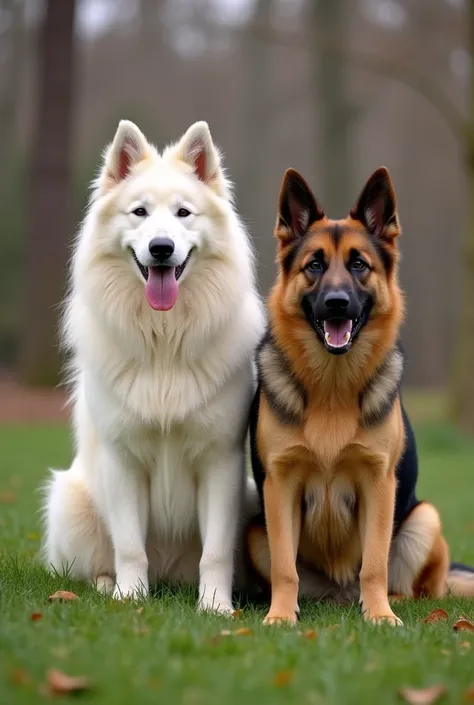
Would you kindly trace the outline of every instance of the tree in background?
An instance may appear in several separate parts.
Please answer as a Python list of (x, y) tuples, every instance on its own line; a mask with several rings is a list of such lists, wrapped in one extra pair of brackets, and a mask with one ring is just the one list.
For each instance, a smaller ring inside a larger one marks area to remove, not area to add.
[[(348, 209), (348, 205), (354, 197), (353, 184), (352, 124), (354, 116), (354, 108), (348, 95), (347, 78), (348, 63), (336, 52), (327, 51), (327, 47), (315, 40), (313, 46), (315, 69), (315, 85), (319, 86), (319, 90), (314, 90), (315, 108), (321, 119), (318, 160), (320, 159), (324, 177), (321, 185), (322, 199), (327, 214), (333, 218), (341, 217)], [(351, 3), (346, 0), (319, 0), (319, 2), (310, 2), (314, 38), (322, 35), (329, 37), (334, 46), (347, 46), (349, 28), (348, 17)]]
[(464, 142), (464, 154), (467, 184), (467, 216), (462, 253), (462, 289), (454, 371), (451, 395), (453, 418), (467, 431), (474, 435), (474, 0), (468, 0), (468, 45), (471, 61), (469, 79), (468, 113), (463, 132), (460, 137)]
[(27, 384), (48, 385), (57, 383), (60, 364), (58, 345), (58, 321), (59, 305), (64, 293), (65, 269), (73, 228), (71, 205), (72, 157), (72, 114), (74, 85), (74, 32), (75, 0), (47, 0), (39, 49), (38, 95), (32, 146), (28, 206), (28, 220), (24, 253), (23, 277), (24, 308), (18, 365), (21, 380)]

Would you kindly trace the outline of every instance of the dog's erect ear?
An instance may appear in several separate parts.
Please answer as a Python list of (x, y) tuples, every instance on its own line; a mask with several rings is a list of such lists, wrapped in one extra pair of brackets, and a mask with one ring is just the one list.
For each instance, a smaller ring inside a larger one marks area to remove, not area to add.
[(217, 179), (220, 168), (220, 159), (219, 154), (212, 140), (211, 134), (207, 122), (201, 121), (192, 125), (180, 140), (177, 151), (177, 157), (192, 167), (195, 174), (201, 181), (209, 185)]
[(280, 190), (279, 205), (276, 227), (276, 234), (282, 241), (289, 241), (305, 234), (310, 225), (324, 218), (325, 214), (317, 202), (303, 177), (295, 170), (290, 168), (285, 173)]
[(364, 187), (356, 205), (350, 212), (351, 217), (363, 223), (369, 232), (379, 238), (390, 241), (400, 234), (400, 225), (398, 217), (395, 194), (388, 170), (384, 167), (380, 167), (371, 176)]
[(102, 173), (101, 179), (103, 191), (116, 185), (126, 178), (134, 167), (140, 162), (146, 159), (150, 154), (150, 147), (144, 135), (134, 123), (126, 120), (121, 120), (113, 141), (106, 154), (104, 167)]

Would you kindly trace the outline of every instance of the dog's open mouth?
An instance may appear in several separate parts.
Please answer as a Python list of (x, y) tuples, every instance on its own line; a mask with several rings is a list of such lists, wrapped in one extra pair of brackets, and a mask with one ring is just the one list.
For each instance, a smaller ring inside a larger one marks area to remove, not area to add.
[(367, 320), (370, 308), (371, 307), (367, 306), (362, 310), (360, 317), (353, 319), (333, 318), (322, 320), (320, 319), (316, 320), (316, 330), (323, 341), (326, 348), (331, 354), (343, 354), (349, 351), (354, 340)]
[(154, 310), (163, 311), (171, 310), (177, 300), (179, 289), (178, 281), (182, 275), (184, 270), (190, 259), (193, 249), (190, 250), (186, 258), (182, 264), (178, 266), (169, 266), (163, 265), (147, 267), (143, 266), (139, 261), (135, 253), (132, 248), (132, 256), (140, 271), (145, 281), (145, 291), (147, 300), (149, 304)]
[[(153, 267), (151, 269), (174, 269), (174, 272), (176, 280), (179, 280), (185, 268), (188, 263), (194, 248), (192, 248), (189, 252), (184, 262), (180, 265), (176, 267), (161, 266)], [(139, 261), (134, 250), (131, 250), (133, 258), (139, 269), (145, 281), (148, 280), (149, 274), (149, 268), (142, 265)]]

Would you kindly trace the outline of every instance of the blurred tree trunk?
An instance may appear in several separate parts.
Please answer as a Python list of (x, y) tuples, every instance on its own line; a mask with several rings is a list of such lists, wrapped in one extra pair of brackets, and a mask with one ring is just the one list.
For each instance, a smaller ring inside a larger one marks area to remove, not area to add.
[(474, 434), (474, 70), (472, 64), (474, 60), (474, 0), (469, 0), (467, 11), (468, 17), (469, 47), (471, 58), (471, 66), (469, 82), (468, 119), (465, 138), (466, 142), (465, 152), (467, 181), (467, 222), (465, 228), (461, 265), (462, 269), (462, 290), (454, 373), (452, 388), (452, 410), (455, 421), (469, 433)]
[[(273, 0), (255, 0), (253, 14), (243, 35), (241, 55), (243, 59), (242, 75), (243, 81), (242, 109), (239, 154), (239, 166), (236, 181), (238, 185), (237, 193), (239, 208), (251, 225), (251, 233), (264, 232), (266, 214), (262, 212), (262, 188), (267, 180), (269, 139), (271, 135), (271, 125), (266, 123), (269, 116), (269, 82), (271, 78), (271, 47), (261, 39), (260, 31), (271, 26)], [(272, 238), (264, 237), (254, 244), (259, 246), (259, 261), (264, 262), (272, 262), (274, 258)], [(258, 279), (261, 290), (266, 291), (270, 285), (273, 272), (268, 276), (268, 272), (262, 270)], [(271, 219), (268, 224), (269, 229), (274, 225)]]
[(69, 245), (73, 231), (71, 204), (72, 119), (75, 0), (47, 0), (44, 21), (40, 39), (37, 111), (35, 128), (33, 135), (29, 191), (28, 220), (24, 257), (24, 311), (21, 329), (22, 333), (18, 363), (20, 376), (24, 383), (43, 385), (57, 384), (60, 367), (60, 356), (58, 350), (58, 306), (64, 294), (65, 270)]
[(311, 19), (315, 38), (313, 42), (315, 71), (316, 76), (314, 93), (315, 109), (321, 120), (318, 161), (323, 178), (321, 185), (322, 205), (329, 216), (333, 218), (341, 218), (347, 213), (357, 195), (353, 193), (353, 159), (352, 148), (353, 138), (351, 129), (354, 115), (354, 107), (349, 100), (347, 84), (347, 62), (334, 52), (328, 52), (325, 47), (320, 47), (316, 37), (323, 35), (328, 38), (334, 45), (343, 47), (348, 44), (350, 8), (351, 4), (345, 0), (310, 0), (312, 15)]
[(23, 0), (4, 0), (0, 4), (0, 10), (10, 18), (10, 28), (6, 33), (6, 41), (8, 45), (8, 71), (5, 75), (4, 84), (0, 101), (0, 129), (2, 137), (0, 148), (1, 163), (7, 168), (2, 169), (0, 176), (2, 183), (8, 185), (10, 160), (11, 152), (17, 145), (17, 113), (23, 65), (22, 57), (23, 21), (24, 4)]

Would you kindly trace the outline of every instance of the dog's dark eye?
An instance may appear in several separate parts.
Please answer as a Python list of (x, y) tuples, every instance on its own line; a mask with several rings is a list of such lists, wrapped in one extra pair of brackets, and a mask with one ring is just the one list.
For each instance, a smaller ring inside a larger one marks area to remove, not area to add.
[(324, 268), (322, 262), (318, 259), (314, 259), (310, 261), (306, 267), (307, 270), (311, 272), (316, 273), (322, 272)]
[(350, 267), (353, 270), (359, 272), (364, 271), (368, 266), (366, 262), (362, 259), (360, 258), (356, 258), (351, 262)]
[(189, 210), (183, 207), (178, 210), (177, 215), (180, 218), (184, 218), (190, 215), (191, 214)]
[(138, 207), (132, 211), (133, 214), (139, 217), (146, 217), (148, 214), (145, 208), (143, 207)]

